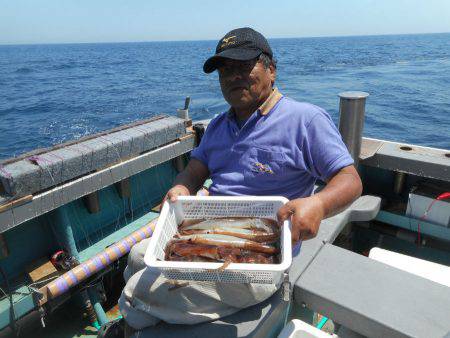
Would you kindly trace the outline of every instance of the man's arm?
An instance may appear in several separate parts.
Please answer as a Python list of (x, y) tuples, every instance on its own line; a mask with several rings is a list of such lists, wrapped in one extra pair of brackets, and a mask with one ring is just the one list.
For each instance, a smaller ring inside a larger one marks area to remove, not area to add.
[(175, 202), (178, 196), (195, 195), (197, 191), (201, 188), (203, 183), (209, 176), (209, 171), (207, 167), (200, 161), (194, 158), (192, 158), (184, 170), (178, 174), (174, 182), (173, 187), (169, 190), (164, 199), (164, 201), (169, 198), (171, 202)]
[(360, 196), (362, 192), (362, 185), (361, 180), (354, 166), (352, 165), (343, 168), (330, 178), (323, 190), (318, 193), (306, 198), (301, 198), (289, 201), (287, 204), (280, 208), (277, 215), (280, 222), (281, 222), (291, 217), (292, 227), (292, 240), (294, 241), (310, 239), (316, 236), (322, 219), (335, 215), (341, 211)]
[(359, 175), (354, 166), (352, 165), (342, 169), (329, 180), (323, 190), (315, 195), (321, 199), (325, 212), (324, 219), (335, 215), (344, 209), (361, 195), (362, 191), (362, 183)]

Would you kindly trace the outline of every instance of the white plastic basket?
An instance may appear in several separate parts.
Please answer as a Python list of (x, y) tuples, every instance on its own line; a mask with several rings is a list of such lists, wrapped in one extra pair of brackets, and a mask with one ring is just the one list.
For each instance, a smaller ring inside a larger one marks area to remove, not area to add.
[(151, 268), (159, 270), (166, 278), (180, 280), (215, 281), (229, 283), (244, 283), (277, 284), (281, 281), (283, 273), (290, 267), (292, 260), (290, 221), (285, 221), (281, 229), (280, 244), (280, 264), (258, 264), (232, 263), (223, 270), (218, 270), (224, 263), (164, 261), (166, 244), (172, 239), (182, 221), (186, 219), (199, 219), (223, 217), (255, 217), (275, 219), (278, 209), (288, 201), (285, 197), (264, 197), (214, 197), (184, 196), (178, 198), (178, 202), (172, 203), (166, 202), (163, 207), (154, 232), (144, 258), (146, 265)]

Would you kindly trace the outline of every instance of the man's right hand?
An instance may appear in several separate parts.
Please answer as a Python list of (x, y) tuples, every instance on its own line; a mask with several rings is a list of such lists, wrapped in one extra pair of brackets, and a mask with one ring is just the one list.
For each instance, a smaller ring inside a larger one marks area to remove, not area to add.
[(209, 176), (209, 172), (207, 167), (200, 161), (194, 158), (192, 158), (189, 162), (184, 170), (178, 174), (174, 182), (174, 186), (168, 191), (163, 200), (162, 205), (167, 200), (171, 202), (175, 202), (179, 196), (188, 196), (195, 193), (201, 188), (203, 183)]
[(183, 185), (177, 184), (179, 185), (176, 185), (169, 190), (163, 200), (162, 204), (164, 204), (165, 201), (168, 200), (171, 202), (175, 202), (176, 201), (178, 196), (189, 196), (190, 194), (189, 190)]

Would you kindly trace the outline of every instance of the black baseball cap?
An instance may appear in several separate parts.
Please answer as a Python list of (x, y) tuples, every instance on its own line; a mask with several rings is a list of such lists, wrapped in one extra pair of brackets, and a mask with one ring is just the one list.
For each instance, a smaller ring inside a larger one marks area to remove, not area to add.
[(252, 28), (245, 27), (236, 29), (229, 32), (222, 38), (219, 41), (216, 48), (216, 54), (208, 59), (206, 61), (203, 66), (204, 73), (210, 73), (217, 69), (222, 59), (231, 59), (244, 61), (254, 59), (263, 53), (267, 55), (272, 59), (273, 58), (273, 54), (268, 42), (262, 34), (252, 29)]

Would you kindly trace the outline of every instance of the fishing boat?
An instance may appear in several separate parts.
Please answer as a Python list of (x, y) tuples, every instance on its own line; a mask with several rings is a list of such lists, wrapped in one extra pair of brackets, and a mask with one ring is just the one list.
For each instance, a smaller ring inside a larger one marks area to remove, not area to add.
[[(42, 149), (0, 162), (0, 279), (2, 295), (0, 301), (0, 336), (57, 337), (96, 336), (99, 326), (120, 317), (116, 302), (124, 285), (122, 274), (127, 256), (133, 245), (152, 235), (158, 217), (161, 200), (176, 176), (186, 165), (191, 151), (201, 139), (209, 121), (190, 121), (187, 99), (184, 109), (173, 115), (161, 115), (46, 149)], [(131, 334), (138, 337), (319, 337), (318, 328), (330, 327), (340, 337), (445, 337), (450, 331), (450, 151), (363, 137), (366, 94), (358, 91), (340, 94), (340, 132), (356, 163), (364, 184), (363, 195), (344, 211), (323, 221), (316, 238), (303, 242), (300, 252), (293, 257), (292, 265), (280, 290), (264, 302), (217, 321), (194, 325), (172, 325), (164, 323)]]

